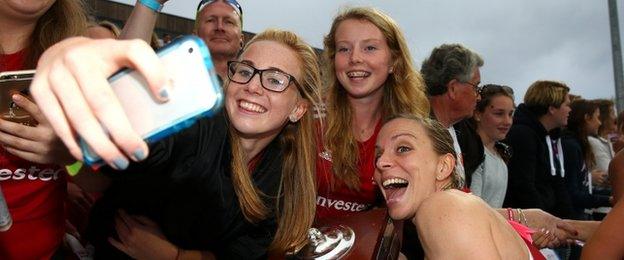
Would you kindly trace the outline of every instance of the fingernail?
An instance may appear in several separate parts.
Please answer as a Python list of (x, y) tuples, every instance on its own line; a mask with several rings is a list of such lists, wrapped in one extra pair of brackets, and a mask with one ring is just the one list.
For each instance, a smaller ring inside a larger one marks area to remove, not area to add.
[(141, 161), (145, 159), (146, 155), (143, 149), (139, 148), (134, 151), (133, 156), (136, 162), (137, 161)]
[(12, 95), (13, 102), (14, 101), (21, 101), (22, 99), (23, 98), (19, 95), (16, 94)]
[(128, 160), (122, 157), (117, 157), (119, 158), (114, 159), (112, 163), (113, 163), (113, 167), (119, 170), (123, 170), (127, 168), (129, 164)]
[(172, 88), (173, 82), (170, 78), (169, 80), (167, 80), (166, 84), (162, 87), (161, 88), (159, 92), (160, 97), (165, 100), (168, 100), (170, 96), (169, 90)]
[(159, 92), (160, 97), (163, 99), (168, 100), (169, 97), (169, 93), (166, 87), (165, 88), (161, 88)]

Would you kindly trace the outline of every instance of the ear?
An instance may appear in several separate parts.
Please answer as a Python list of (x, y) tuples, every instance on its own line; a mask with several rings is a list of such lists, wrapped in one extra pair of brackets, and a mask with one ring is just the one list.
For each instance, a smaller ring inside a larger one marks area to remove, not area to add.
[(296, 123), (307, 111), (308, 107), (308, 103), (304, 100), (300, 100), (295, 107), (289, 116), (289, 121), (293, 123)]
[(554, 114), (555, 112), (556, 109), (557, 111), (557, 108), (553, 106), (549, 106), (548, 109), (548, 114)]
[(443, 181), (450, 177), (451, 173), (452, 174), (455, 167), (455, 163), (456, 161), (453, 155), (449, 153), (446, 154), (442, 155), (441, 155), (438, 160), (438, 164), (436, 170), (436, 181)]
[(244, 33), (241, 32), (240, 37), (239, 41), (240, 39), (239, 45), (240, 43), (240, 49), (243, 49), (245, 42), (244, 37), (245, 39)]
[(454, 100), (458, 98), (459, 93), (457, 93), (457, 86), (460, 82), (456, 79), (453, 79), (447, 83), (447, 93), (450, 97), (453, 101)]

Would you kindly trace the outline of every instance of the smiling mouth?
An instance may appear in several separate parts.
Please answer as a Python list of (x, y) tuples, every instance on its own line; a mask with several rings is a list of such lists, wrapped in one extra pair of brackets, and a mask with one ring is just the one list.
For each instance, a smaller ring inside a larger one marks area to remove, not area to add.
[(240, 108), (246, 111), (258, 113), (264, 113), (268, 110), (266, 108), (258, 104), (250, 102), (244, 100), (240, 100), (238, 104)]
[(391, 178), (383, 181), (382, 186), (385, 196), (387, 205), (397, 202), (401, 199), (403, 194), (404, 194), (409, 183), (407, 180), (400, 178)]
[(359, 78), (365, 78), (371, 75), (371, 73), (366, 71), (352, 71), (347, 73), (347, 76), (352, 79)]

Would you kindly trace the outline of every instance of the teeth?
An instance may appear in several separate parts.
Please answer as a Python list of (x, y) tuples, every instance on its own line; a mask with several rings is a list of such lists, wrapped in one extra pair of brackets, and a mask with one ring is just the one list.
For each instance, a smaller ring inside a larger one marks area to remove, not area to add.
[(366, 77), (370, 75), (370, 73), (365, 71), (352, 71), (347, 73), (347, 76), (352, 78), (353, 77)]
[(384, 180), (382, 184), (384, 188), (399, 187), (403, 187), (407, 186), (408, 182), (406, 180), (398, 178), (393, 178), (385, 180)]
[(240, 101), (239, 104), (240, 107), (246, 110), (252, 111), (255, 112), (262, 113), (266, 112), (266, 108), (263, 107), (257, 104), (248, 102), (246, 101)]

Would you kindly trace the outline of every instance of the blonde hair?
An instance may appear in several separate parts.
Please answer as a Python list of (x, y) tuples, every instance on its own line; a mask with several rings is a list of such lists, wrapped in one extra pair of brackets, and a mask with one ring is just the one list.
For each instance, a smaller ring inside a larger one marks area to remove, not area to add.
[[(411, 120), (422, 126), (425, 130), (427, 136), (431, 142), (433, 150), (439, 155), (450, 154), (457, 160), (458, 160), (456, 152), (453, 145), (452, 137), (446, 128), (442, 126), (442, 124), (435, 120), (425, 117), (421, 117), (411, 114), (397, 114), (389, 117), (386, 123), (396, 119), (406, 119)], [(463, 179), (457, 172), (454, 167), (450, 177), (450, 182), (443, 186), (443, 190), (450, 189), (458, 189), (464, 186)]]
[(563, 82), (541, 80), (533, 83), (528, 89), (524, 97), (524, 104), (538, 117), (547, 113), (550, 106), (558, 108), (564, 103), (570, 89)]
[(87, 16), (82, 1), (76, 0), (57, 0), (38, 20), (34, 30), (32, 34), (25, 62), (25, 68), (34, 68), (40, 56), (47, 48), (64, 39), (69, 37), (83, 35), (87, 27)]
[(382, 32), (391, 52), (393, 72), (383, 85), (382, 115), (387, 116), (398, 113), (411, 113), (423, 117), (427, 117), (429, 112), (429, 103), (424, 92), (425, 87), (421, 75), (415, 70), (407, 44), (406, 40), (397, 23), (389, 16), (374, 8), (358, 7), (345, 10), (334, 19), (329, 33), (324, 39), (324, 73), (326, 84), (327, 118), (327, 127), (324, 137), (325, 147), (331, 151), (334, 176), (352, 189), (359, 190), (360, 181), (357, 166), (359, 152), (356, 139), (352, 131), (344, 131), (351, 128), (353, 110), (347, 101), (347, 94), (336, 77), (334, 59), (336, 53), (335, 38), (336, 31), (341, 22), (350, 19), (365, 20), (373, 24)]
[[(315, 184), (315, 163), (316, 145), (311, 107), (320, 104), (320, 94), (318, 88), (320, 84), (320, 75), (317, 57), (313, 49), (294, 33), (280, 30), (270, 29), (255, 36), (244, 48), (243, 53), (253, 44), (260, 41), (272, 41), (285, 45), (296, 53), (301, 64), (302, 79), (297, 79), (300, 84), (299, 93), (309, 106), (309, 110), (297, 123), (288, 123), (278, 137), (283, 151), (283, 161), (281, 179), (278, 198), (270, 198), (277, 200), (277, 213), (278, 225), (276, 234), (270, 248), (272, 252), (279, 254), (299, 250), (306, 242), (307, 232), (314, 220), (316, 191)], [(263, 194), (254, 186), (244, 160), (245, 156), (236, 130), (230, 128), (233, 158), (232, 163), (232, 171), (234, 187), (243, 213), (246, 219), (254, 223), (265, 218), (269, 212), (262, 200)], [(226, 80), (226, 86), (230, 80)]]

